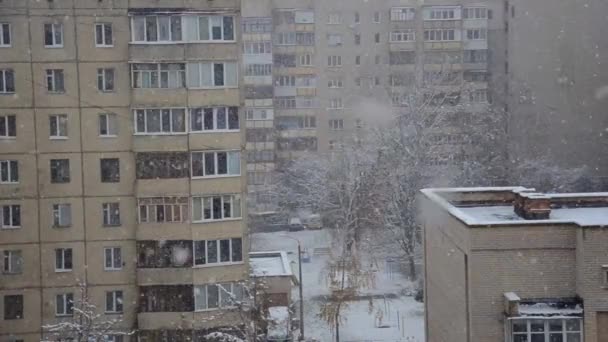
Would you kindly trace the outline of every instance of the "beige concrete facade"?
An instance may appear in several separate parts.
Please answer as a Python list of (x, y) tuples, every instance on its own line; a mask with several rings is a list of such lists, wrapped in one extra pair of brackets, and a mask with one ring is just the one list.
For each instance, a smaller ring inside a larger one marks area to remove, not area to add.
[[(575, 336), (567, 338), (578, 341), (603, 342), (608, 338), (601, 330), (601, 321), (608, 310), (606, 299), (606, 276), (608, 260), (604, 249), (598, 247), (604, 245), (608, 237), (602, 228), (608, 218), (607, 193), (548, 195), (551, 203), (551, 215), (546, 219), (532, 220), (524, 219), (512, 211), (518, 193), (534, 193), (526, 188), (458, 188), (453, 189), (426, 189), (420, 197), (425, 250), (425, 293), (427, 341), (519, 341), (515, 323), (528, 321), (556, 323), (577, 321), (581, 328), (572, 330)], [(541, 313), (525, 313), (523, 304), (532, 302), (541, 305), (565, 302), (574, 298), (581, 309), (575, 314), (557, 311)], [(516, 294), (520, 312), (505, 309), (513, 303), (505, 298), (508, 293)], [(549, 338), (549, 329), (539, 331)], [(556, 334), (565, 341), (561, 331)]]
[[(240, 0), (195, 1), (191, 0), (103, 0), (10, 1), (0, 1), (0, 23), (9, 28), (10, 43), (0, 41), (0, 71), (10, 70), (14, 76), (14, 90), (0, 89), (0, 120), (14, 120), (16, 132), (0, 134), (0, 161), (6, 165), (16, 161), (18, 178), (0, 182), (0, 205), (2, 212), (0, 235), (0, 257), (4, 258), (0, 283), (0, 341), (38, 341), (47, 337), (41, 326), (71, 319), (58, 313), (57, 295), (72, 293), (77, 306), (81, 284), (86, 284), (90, 302), (97, 306), (106, 319), (120, 318), (116, 331), (128, 332), (136, 329), (159, 333), (187, 325), (189, 329), (202, 330), (231, 324), (242, 317), (231, 309), (213, 308), (198, 313), (193, 307), (183, 311), (161, 307), (144, 310), (142, 294), (147, 287), (179, 285), (190, 289), (184, 296), (196, 302), (193, 287), (224, 282), (239, 283), (248, 277), (248, 240), (246, 234), (246, 205), (245, 123), (241, 91), (242, 75), (238, 67), (230, 74), (230, 63), (239, 65), (241, 57)], [(186, 263), (147, 264), (138, 259), (146, 253), (139, 241), (162, 243), (179, 239), (189, 252)], [(233, 239), (230, 262), (193, 265), (193, 241), (219, 241), (216, 246)], [(155, 20), (159, 14), (173, 17), (173, 33), (160, 30), (161, 22), (156, 22), (155, 39), (136, 41), (134, 19)], [(213, 219), (194, 222), (193, 198), (200, 196), (233, 201), (216, 209)], [(196, 130), (190, 108), (231, 108), (224, 118), (214, 117), (215, 126), (210, 130)], [(216, 153), (217, 171), (204, 177), (194, 177), (191, 152)], [(206, 87), (193, 87), (195, 75), (187, 72), (193, 63), (210, 66), (216, 74), (213, 85)], [(222, 37), (206, 38), (192, 36), (200, 16), (202, 20), (220, 20)], [(150, 87), (136, 87), (134, 71), (137, 65), (157, 66), (157, 73), (148, 80)], [(121, 290), (122, 309), (108, 310), (106, 295)], [(158, 131), (153, 126), (154, 114), (138, 118), (137, 109), (158, 110)], [(186, 157), (183, 164), (174, 164), (168, 159), (181, 152)], [(241, 154), (221, 165), (224, 151)], [(147, 222), (140, 215), (144, 201), (150, 211)], [(166, 108), (176, 108), (171, 117), (159, 113)], [(153, 158), (151, 164), (141, 161), (143, 153)], [(230, 175), (219, 175), (221, 167), (230, 168)], [(217, 80), (222, 76), (230, 83), (222, 87)], [(58, 251), (63, 251), (64, 263), (56, 260)], [(121, 336), (121, 341), (134, 340), (136, 336)], [(164, 34), (173, 34), (173, 40), (163, 41)], [(182, 72), (165, 72), (165, 65)], [(50, 79), (49, 70), (62, 70)], [(113, 74), (107, 77), (100, 69), (112, 70)], [(229, 129), (221, 129), (221, 121), (231, 125)], [(111, 170), (103, 169), (104, 160), (108, 161)], [(53, 168), (66, 159), (66, 167)], [(153, 163), (166, 163), (167, 170)], [(52, 36), (44, 33), (53, 26)]]

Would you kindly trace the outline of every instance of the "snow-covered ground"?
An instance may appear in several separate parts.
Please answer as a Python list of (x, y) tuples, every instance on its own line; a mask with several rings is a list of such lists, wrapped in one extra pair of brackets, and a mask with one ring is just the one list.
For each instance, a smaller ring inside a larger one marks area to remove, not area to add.
[[(411, 289), (411, 285), (400, 273), (391, 271), (385, 262), (376, 262), (375, 283), (373, 288), (363, 290), (361, 295), (373, 297), (372, 301), (366, 299), (350, 302), (344, 312), (342, 325), (340, 330), (341, 342), (378, 342), (383, 341), (400, 342), (404, 341), (419, 342), (424, 341), (424, 323), (423, 304), (414, 301), (412, 297), (404, 296), (403, 292)], [(323, 342), (331, 342), (333, 333), (328, 325), (318, 317), (323, 295), (329, 294), (326, 278), (326, 264), (329, 257), (326, 253), (331, 250), (332, 242), (330, 231), (324, 229), (314, 231), (259, 233), (253, 234), (251, 238), (251, 251), (287, 251), (292, 264), (293, 273), (298, 275), (297, 256), (297, 243), (294, 239), (299, 240), (303, 250), (308, 251), (310, 262), (303, 262), (303, 284), (305, 331), (306, 338), (313, 337)], [(298, 299), (298, 289), (294, 288), (291, 298)], [(392, 299), (387, 298), (382, 295), (391, 297)]]

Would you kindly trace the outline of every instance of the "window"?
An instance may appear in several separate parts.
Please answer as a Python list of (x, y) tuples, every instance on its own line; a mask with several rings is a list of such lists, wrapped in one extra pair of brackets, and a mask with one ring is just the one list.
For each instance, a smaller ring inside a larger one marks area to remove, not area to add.
[(122, 264), (122, 253), (120, 247), (105, 247), (104, 250), (104, 270), (121, 270), (123, 265)]
[(101, 158), (100, 161), (100, 165), (101, 183), (115, 183), (120, 182), (120, 162), (118, 158)]
[(486, 89), (479, 89), (477, 90), (471, 91), (469, 94), (469, 102), (474, 103), (487, 103), (488, 101), (488, 93)]
[(102, 206), (103, 226), (118, 226), (121, 224), (120, 217), (120, 206), (118, 202), (113, 202), (111, 203), (103, 203)]
[(186, 71), (186, 65), (182, 63), (137, 63), (132, 65), (132, 88), (161, 88), (165, 89), (184, 88), (186, 85), (186, 79), (185, 75)]
[(458, 19), (455, 14), (455, 8), (430, 8), (428, 12), (428, 17), (424, 18), (427, 20), (451, 20)]
[(99, 136), (104, 137), (116, 137), (118, 134), (118, 124), (117, 120), (118, 120), (117, 114), (113, 113), (102, 113), (98, 115), (99, 131)]
[(343, 106), (342, 99), (340, 98), (332, 98), (334, 99), (330, 99), (330, 102), (329, 109), (341, 109), (345, 108)]
[(332, 56), (328, 56), (328, 66), (331, 67), (341, 67), (342, 65), (342, 60), (341, 56), (338, 56), (334, 55)]
[(300, 65), (303, 66), (312, 66), (312, 55), (310, 54), (303, 54), (299, 56)]
[(18, 160), (0, 160), (0, 184), (15, 184), (19, 182)]
[(276, 123), (276, 127), (281, 130), (300, 129), (311, 129), (316, 127), (316, 116), (284, 116), (282, 117), (278, 117)]
[(515, 319), (511, 320), (512, 342), (534, 342), (538, 341), (565, 342), (578, 342), (582, 341), (582, 323), (580, 318), (568, 318), (566, 319)]
[(228, 175), (233, 176), (240, 176), (240, 152), (236, 151), (221, 151), (219, 152), (192, 152), (191, 157), (192, 177), (205, 177), (224, 176)]
[(108, 335), (104, 335), (104, 337), (103, 342), (123, 342), (123, 335), (110, 334)]
[(424, 30), (424, 40), (427, 41), (452, 41), (456, 40), (455, 37), (455, 30), (453, 29), (426, 29), (428, 30)]
[(2, 216), (1, 229), (13, 229), (21, 227), (20, 205), (14, 204), (6, 204), (1, 206), (2, 212)]
[(18, 274), (22, 273), (23, 269), (23, 259), (21, 250), (5, 250), (3, 253), (3, 274)]
[(0, 23), (0, 47), (10, 47), (11, 45), (11, 25), (8, 23)]
[[(192, 36), (197, 37), (199, 41), (234, 41), (235, 37), (234, 30), (234, 18), (231, 16), (199, 16), (197, 21), (198, 23), (198, 37), (196, 34), (189, 34)], [(191, 32), (190, 30), (195, 28), (195, 25), (188, 25), (187, 29), (189, 33)], [(186, 16), (187, 23), (190, 23), (190, 17)]]
[(95, 43), (96, 47), (113, 47), (113, 31), (111, 23), (95, 23)]
[(328, 87), (331, 88), (342, 88), (343, 86), (343, 80), (341, 79), (329, 79), (328, 82)]
[(72, 271), (72, 248), (59, 248), (55, 250), (55, 272), (67, 272)]
[(355, 84), (358, 86), (361, 86), (361, 78), (359, 77), (358, 76), (355, 80)]
[(379, 11), (375, 11), (377, 12), (374, 12), (373, 18), (373, 22), (376, 23), (380, 23), (381, 21), (381, 13)]
[(216, 195), (218, 196), (193, 197), (192, 208), (193, 222), (199, 222), (221, 220), (226, 219), (241, 218), (241, 201), (239, 195)]
[(196, 132), (221, 131), (233, 130), (235, 131), (239, 130), (239, 126), (238, 107), (217, 107), (213, 108), (194, 108), (190, 110), (191, 115), (191, 131)]
[(68, 121), (67, 114), (55, 114), (49, 116), (50, 139), (66, 139), (68, 136)]
[(205, 240), (193, 241), (194, 257), (194, 266), (213, 264), (243, 262), (242, 251), (242, 238), (231, 238), (233, 239), (211, 240)]
[(64, 71), (61, 69), (47, 69), (46, 71), (47, 87), (47, 91), (55, 93), (61, 93), (65, 92), (64, 79)]
[(110, 92), (114, 90), (114, 69), (110, 68), (101, 68), (97, 70), (97, 86), (99, 91), (106, 92)]
[(296, 33), (294, 32), (279, 32), (275, 34), (275, 44), (278, 45), (295, 45), (296, 43)]
[(466, 34), (467, 40), (486, 40), (487, 34), (487, 33), (486, 29), (482, 28), (479, 28), (475, 29), (468, 29), (466, 30)]
[(135, 120), (135, 134), (167, 134), (186, 133), (185, 108), (164, 108), (162, 109), (138, 109), (134, 110)]
[(390, 41), (393, 42), (398, 42), (415, 41), (415, 31), (412, 29), (406, 29), (408, 30), (404, 30), (394, 31), (390, 33)]
[(342, 45), (342, 36), (339, 34), (328, 34), (327, 36), (328, 46), (333, 47)]
[(237, 62), (222, 62), (206, 63), (188, 63), (188, 73), (187, 82), (189, 88), (197, 88), (234, 87), (238, 86), (237, 66)]
[(51, 183), (70, 183), (70, 166), (69, 159), (50, 159), (50, 167)]
[(106, 292), (106, 296), (105, 313), (123, 313), (123, 291), (117, 290), (119, 291), (110, 291)]
[(393, 21), (405, 21), (414, 20), (415, 16), (415, 10), (414, 8), (406, 7), (394, 7), (396, 8), (391, 8), (390, 13), (390, 20)]
[(23, 309), (24, 303), (23, 295), (4, 295), (4, 319), (7, 320), (24, 319)]
[(486, 50), (464, 50), (464, 63), (483, 63), (487, 61), (488, 57), (488, 51)]
[(488, 19), (488, 11), (486, 8), (478, 7), (473, 7), (469, 8), (463, 8), (463, 18), (466, 19)]
[(245, 75), (248, 76), (268, 76), (272, 75), (272, 64), (247, 64), (245, 67)]
[(276, 76), (275, 79), (275, 86), (282, 87), (295, 87), (295, 83), (296, 77), (294, 76)]
[(340, 130), (344, 129), (344, 123), (343, 119), (331, 119), (333, 120), (329, 120), (329, 126), (331, 130)]
[(272, 32), (272, 22), (270, 18), (243, 18), (243, 33), (268, 33)]
[(296, 32), (296, 43), (297, 45), (310, 46), (314, 45), (315, 41), (315, 37), (313, 32)]
[(379, 86), (381, 82), (381, 78), (379, 76), (375, 76), (374, 79), (374, 84), (375, 86)]
[(0, 69), (0, 93), (14, 93), (15, 91), (15, 84), (14, 71), (11, 69)]
[(342, 22), (342, 18), (340, 13), (330, 13), (328, 16), (328, 24), (341, 24)]
[(49, 48), (51, 47), (55, 48), (59, 48), (63, 47), (63, 24), (59, 23), (48, 23), (44, 25), (44, 41), (45, 47)]
[(73, 316), (73, 301), (74, 301), (72, 293), (65, 293), (56, 295), (56, 302), (55, 306), (56, 312), (56, 316)]
[(487, 82), (489, 79), (490, 75), (485, 71), (465, 71), (463, 75), (464, 80), (470, 82)]
[(71, 204), (62, 204), (53, 204), (53, 228), (65, 227), (69, 227), (72, 225), (71, 210)]
[(167, 152), (165, 153), (154, 152), (150, 153), (136, 153), (136, 179), (157, 179), (180, 178), (184, 178), (189, 177), (190, 164), (189, 159), (189, 153), (185, 152)]
[(380, 43), (380, 33), (375, 33), (374, 38), (375, 43)]
[(139, 223), (179, 223), (188, 221), (188, 197), (152, 197), (150, 198), (142, 198), (138, 199), (139, 215)]
[(221, 308), (232, 307), (236, 305), (235, 301), (239, 302), (243, 300), (243, 293), (244, 293), (242, 285), (237, 283), (224, 283), (220, 284), (211, 284), (194, 286), (194, 291), (195, 311), (207, 310)]
[(182, 16), (176, 16), (160, 15), (158, 16), (137, 16), (133, 17), (131, 22), (132, 42), (161, 42), (182, 41)]
[(361, 56), (357, 55), (356, 57), (355, 55), (355, 63), (356, 65), (360, 65), (361, 63)]
[(271, 41), (254, 41), (252, 42), (244, 42), (243, 45), (243, 50), (244, 54), (268, 54), (272, 53), (271, 45)]

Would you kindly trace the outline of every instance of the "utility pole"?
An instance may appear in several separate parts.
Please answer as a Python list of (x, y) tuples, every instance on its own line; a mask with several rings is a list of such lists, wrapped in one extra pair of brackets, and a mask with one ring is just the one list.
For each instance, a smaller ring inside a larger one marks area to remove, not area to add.
[(304, 304), (303, 299), (303, 290), (302, 267), (302, 254), (300, 242), (298, 240), (298, 251), (299, 273), (299, 284), (300, 314), (300, 332), (299, 341), (304, 341), (304, 312), (303, 308)]

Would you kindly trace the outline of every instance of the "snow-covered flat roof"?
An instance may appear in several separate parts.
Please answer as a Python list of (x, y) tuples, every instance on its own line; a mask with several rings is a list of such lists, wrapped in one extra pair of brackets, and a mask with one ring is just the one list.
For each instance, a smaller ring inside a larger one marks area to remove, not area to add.
[[(487, 188), (446, 188), (426, 189), (420, 190), (424, 195), (451, 214), (470, 226), (513, 225), (552, 224), (575, 224), (581, 226), (608, 226), (608, 206), (578, 207), (564, 207), (552, 208), (548, 219), (540, 219), (530, 220), (522, 217), (515, 213), (513, 205), (509, 205), (504, 203), (498, 204), (491, 202), (473, 205), (461, 205), (452, 203), (441, 194), (452, 195), (459, 193), (469, 193), (515, 192), (533, 190), (520, 187), (491, 187)], [(608, 198), (608, 193), (599, 193), (558, 194), (542, 194), (544, 198), (553, 199), (561, 199), (566, 198), (570, 199)]]
[(289, 263), (286, 253), (287, 252), (281, 251), (269, 252), (251, 252), (249, 255), (250, 266), (252, 270), (252, 275), (257, 277), (272, 276), (292, 276), (292, 272)]

